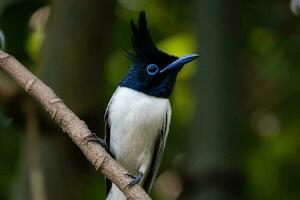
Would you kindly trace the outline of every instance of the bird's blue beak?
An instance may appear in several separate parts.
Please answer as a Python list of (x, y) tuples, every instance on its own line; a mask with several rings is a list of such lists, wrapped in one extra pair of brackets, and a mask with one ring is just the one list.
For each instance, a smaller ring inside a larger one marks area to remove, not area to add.
[(182, 66), (192, 61), (198, 57), (200, 56), (197, 54), (189, 54), (184, 56), (183, 56), (179, 58), (170, 64), (165, 67), (165, 68), (160, 71), (160, 73), (165, 73), (163, 72), (168, 71)]

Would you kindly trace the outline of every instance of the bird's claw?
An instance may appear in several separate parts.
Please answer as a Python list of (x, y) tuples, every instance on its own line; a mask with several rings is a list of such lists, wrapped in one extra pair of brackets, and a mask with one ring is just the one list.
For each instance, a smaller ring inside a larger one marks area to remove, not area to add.
[(125, 188), (126, 189), (131, 187), (139, 183), (140, 183), (141, 180), (143, 176), (143, 172), (142, 174), (141, 172), (136, 176), (129, 174), (124, 174), (127, 176), (133, 179)]
[(87, 143), (92, 142), (98, 143), (99, 144), (104, 148), (107, 150), (108, 148), (108, 146), (105, 140), (99, 138), (95, 133), (91, 133), (91, 134), (85, 137), (85, 141), (86, 139)]

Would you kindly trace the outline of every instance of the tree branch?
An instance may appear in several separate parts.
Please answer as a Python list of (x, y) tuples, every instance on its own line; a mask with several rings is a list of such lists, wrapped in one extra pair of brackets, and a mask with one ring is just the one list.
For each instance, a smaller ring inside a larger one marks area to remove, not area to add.
[(87, 142), (86, 139), (91, 133), (84, 121), (82, 121), (73, 113), (53, 91), (53, 90), (46, 85), (29, 71), (19, 62), (15, 58), (0, 50), (0, 64), (1, 68), (19, 84), (27, 92), (36, 98), (50, 115), (53, 120), (61, 127), (63, 131), (67, 133), (72, 140), (81, 150), (86, 157), (92, 164), (97, 171), (99, 171), (121, 189), (128, 199), (138, 199), (140, 200), (145, 199), (149, 200), (150, 198), (142, 188), (138, 185), (129, 188), (125, 187), (130, 183), (131, 179), (125, 176), (128, 172), (115, 161), (110, 156), (101, 146), (92, 142)]

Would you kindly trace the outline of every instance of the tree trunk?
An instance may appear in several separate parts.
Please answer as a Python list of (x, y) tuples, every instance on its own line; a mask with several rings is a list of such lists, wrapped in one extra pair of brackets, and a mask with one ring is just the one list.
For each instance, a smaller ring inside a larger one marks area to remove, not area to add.
[[(47, 83), (64, 101), (76, 114), (86, 121), (91, 130), (102, 134), (102, 117), (104, 112), (103, 91), (104, 64), (110, 42), (110, 37), (112, 28), (114, 1), (82, 0), (78, 1), (68, 0), (61, 1), (55, 0), (51, 9), (51, 14), (46, 32), (46, 36), (42, 50), (40, 64), (41, 68), (40, 75), (41, 79)], [(90, 172), (88, 164), (81, 154), (68, 139), (63, 135), (58, 133), (62, 132), (51, 122), (47, 120), (48, 116), (40, 121), (43, 147), (42, 152), (43, 163), (45, 166), (45, 175), (47, 194), (47, 199), (54, 199), (58, 200), (67, 199), (83, 199), (82, 192), (86, 190), (88, 182), (87, 177)], [(102, 192), (105, 190), (103, 185)]]
[(240, 199), (242, 187), (242, 181), (239, 167), (240, 153), (240, 138), (242, 133), (240, 127), (240, 108), (239, 87), (240, 67), (238, 62), (239, 58), (239, 41), (238, 18), (239, 2), (236, 0), (228, 0), (224, 1), (216, 0), (208, 1), (196, 1), (195, 7), (197, 11), (197, 16), (196, 25), (198, 28), (200, 63), (196, 76), (194, 93), (197, 95), (197, 110), (190, 137), (185, 170), (186, 171), (185, 190), (183, 195), (183, 199), (211, 200)]

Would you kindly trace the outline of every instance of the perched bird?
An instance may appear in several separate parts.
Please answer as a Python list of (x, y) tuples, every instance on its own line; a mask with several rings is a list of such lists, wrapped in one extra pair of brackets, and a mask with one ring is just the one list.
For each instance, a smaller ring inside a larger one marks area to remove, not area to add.
[[(131, 19), (132, 39), (132, 43), (135, 54), (127, 52), (127, 56), (133, 63), (127, 74), (120, 83), (113, 95), (107, 107), (105, 117), (106, 136), (105, 141), (100, 142), (116, 160), (120, 164), (127, 169), (133, 179), (128, 188), (139, 183), (149, 194), (158, 171), (167, 139), (171, 117), (171, 107), (168, 99), (172, 92), (178, 72), (182, 69), (185, 64), (195, 59), (198, 55), (192, 54), (181, 57), (172, 56), (158, 49), (151, 38), (146, 19), (145, 12), (141, 12), (137, 25)], [(126, 200), (126, 198), (120, 190), (113, 184), (107, 180), (108, 200)]]

